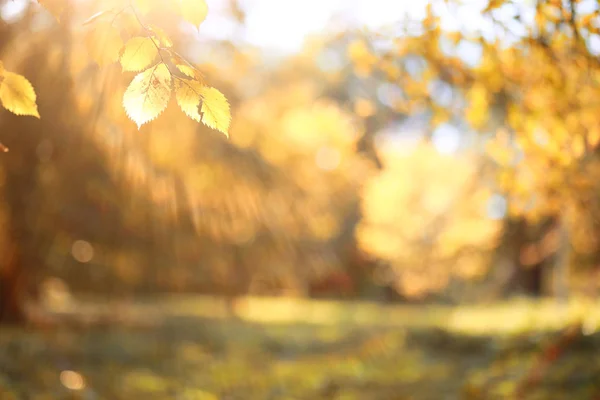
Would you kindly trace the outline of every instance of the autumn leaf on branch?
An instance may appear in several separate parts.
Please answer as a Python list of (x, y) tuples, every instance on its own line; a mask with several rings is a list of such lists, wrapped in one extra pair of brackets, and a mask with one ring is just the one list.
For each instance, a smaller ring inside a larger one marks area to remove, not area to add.
[(40, 118), (36, 102), (36, 94), (32, 85), (24, 76), (11, 72), (5, 70), (0, 61), (0, 103), (9, 111), (17, 115), (28, 115)]
[(228, 131), (231, 119), (230, 108), (228, 101), (222, 93), (216, 89), (211, 87), (203, 86), (200, 91), (202, 102), (201, 113), (202, 111), (202, 122), (209, 127), (220, 131), (228, 137)]
[[(155, 119), (166, 109), (171, 96), (173, 73), (176, 79), (175, 88), (177, 102), (184, 113), (194, 120), (202, 123), (227, 135), (231, 119), (229, 103), (223, 94), (215, 88), (205, 86), (203, 77), (199, 70), (173, 50), (173, 41), (161, 27), (144, 23), (144, 16), (152, 13), (156, 14), (166, 6), (164, 0), (133, 0), (129, 3), (99, 11), (86, 20), (82, 25), (89, 26), (84, 38), (87, 50), (91, 58), (102, 68), (119, 60), (123, 72), (140, 72), (133, 79), (124, 93), (122, 104), (128, 117), (134, 121), (139, 129), (142, 125)], [(5, 107), (16, 113), (37, 115), (35, 104), (35, 94), (31, 86), (23, 77), (17, 78), (12, 75), (6, 75), (10, 85), (3, 89)], [(198, 28), (207, 17), (208, 7), (205, 0), (176, 0), (175, 7), (180, 17)], [(37, 0), (58, 19), (64, 10), (67, 0)], [(130, 25), (123, 25), (123, 19), (128, 17), (137, 26), (132, 33)], [(133, 35), (124, 43), (122, 35)], [(114, 15), (110, 20), (102, 18), (108, 15)], [(160, 55), (161, 61), (152, 67)]]
[(123, 71), (133, 71), (138, 72), (151, 65), (158, 55), (158, 48), (153, 38), (145, 37), (133, 37), (125, 45), (123, 49), (120, 61), (122, 66)]
[(204, 78), (200, 72), (189, 63), (187, 62), (177, 54), (173, 54), (171, 60), (172, 62), (179, 72), (188, 77), (197, 80), (200, 84), (204, 85)]
[(137, 125), (138, 129), (144, 124), (156, 118), (167, 107), (171, 94), (171, 75), (167, 67), (164, 63), (160, 63), (136, 75), (128, 87), (123, 98), (123, 105), (127, 114)]
[(175, 64), (176, 68), (183, 74), (187, 76), (187, 77), (194, 78), (196, 75), (194, 68), (191, 67), (185, 64)]
[[(224, 95), (216, 89), (202, 85), (201, 83), (193, 80), (183, 79), (178, 79), (175, 85), (176, 99), (178, 104), (184, 113), (197, 122), (201, 122), (209, 127), (220, 131), (227, 136), (231, 118), (230, 111), (230, 107)], [(202, 102), (201, 110), (199, 111), (200, 102)]]
[(175, 84), (176, 100), (182, 111), (192, 119), (198, 122), (200, 122), (202, 118), (199, 112), (199, 106), (201, 99), (201, 95), (202, 85), (197, 81), (182, 79), (178, 79)]
[(191, 23), (199, 29), (199, 27), (204, 20), (205, 20), (208, 13), (208, 7), (205, 0), (179, 0), (180, 6), (180, 10), (182, 18), (187, 21)]
[(148, 28), (156, 37), (160, 42), (161, 46), (162, 46), (166, 48), (170, 48), (174, 45), (172, 41), (164, 30), (154, 25), (149, 25)]

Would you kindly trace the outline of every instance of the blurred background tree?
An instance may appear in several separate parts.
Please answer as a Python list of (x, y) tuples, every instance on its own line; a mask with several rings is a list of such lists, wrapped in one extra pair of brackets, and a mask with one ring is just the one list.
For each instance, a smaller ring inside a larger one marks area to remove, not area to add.
[[(116, 61), (100, 67), (92, 59), (97, 50), (89, 45), (90, 26), (81, 24), (97, 9), (98, 1), (68, 1), (59, 23), (34, 1), (0, 1), (0, 58), (5, 66), (28, 77), (36, 89), (41, 120), (0, 112), (1, 140), (11, 151), (2, 155), (0, 314), (4, 320), (23, 320), (28, 299), (35, 301), (44, 282), (62, 282), (77, 295), (128, 296), (141, 293), (188, 292), (234, 297), (244, 295), (328, 296), (409, 301), (426, 298), (447, 301), (491, 299), (519, 293), (539, 296), (596, 289), (598, 244), (597, 151), (600, 135), (596, 99), (599, 85), (597, 3), (592, 1), (484, 2), (477, 6), (437, 0), (413, 12), (386, 12), (394, 23), (385, 29), (362, 29), (346, 14), (332, 20), (333, 28), (305, 40), (299, 51), (281, 55), (250, 42), (254, 5), (230, 1), (211, 8), (213, 34), (204, 36), (163, 9), (143, 16), (147, 24), (162, 28), (181, 52), (230, 101), (233, 118), (227, 137), (184, 116), (172, 100), (160, 117), (138, 129), (123, 110), (122, 96), (132, 78)], [(455, 22), (474, 21), (468, 27)]]
[[(503, 237), (498, 246), (498, 270), (493, 276), (505, 275), (507, 290), (537, 295), (550, 294), (564, 295), (568, 287), (582, 289), (581, 282), (588, 281), (588, 290), (595, 290), (597, 265), (596, 182), (598, 135), (597, 105), (598, 73), (598, 4), (592, 1), (540, 1), (536, 2), (490, 1), (475, 5), (452, 2), (430, 2), (426, 7), (421, 25), (406, 23), (393, 26), (396, 33), (372, 34), (368, 40), (356, 40), (348, 49), (358, 71), (394, 84), (398, 95), (393, 107), (399, 111), (424, 115), (437, 142), (459, 140), (462, 146), (469, 142), (486, 156), (495, 176), (491, 198), (504, 221)], [(473, 24), (455, 23), (469, 15), (474, 16)]]

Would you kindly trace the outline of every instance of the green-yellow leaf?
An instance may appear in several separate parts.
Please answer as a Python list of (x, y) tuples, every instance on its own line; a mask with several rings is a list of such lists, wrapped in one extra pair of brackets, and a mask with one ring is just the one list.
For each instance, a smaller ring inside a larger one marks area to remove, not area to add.
[(171, 75), (167, 67), (164, 63), (160, 63), (136, 75), (128, 87), (123, 98), (123, 105), (127, 114), (137, 125), (138, 129), (144, 124), (156, 118), (167, 107), (171, 94)]
[(158, 49), (152, 38), (144, 37), (133, 37), (124, 46), (121, 57), (121, 63), (123, 71), (140, 71), (148, 67), (156, 58), (158, 54)]
[(183, 19), (191, 23), (197, 27), (204, 21), (208, 13), (208, 7), (205, 0), (179, 0), (180, 6), (181, 15)]
[(123, 42), (121, 38), (120, 33), (117, 28), (108, 23), (97, 23), (87, 34), (85, 38), (86, 45), (90, 55), (100, 66), (103, 66), (114, 62), (119, 59), (120, 51), (123, 46)]
[(28, 115), (40, 118), (36, 103), (36, 95), (33, 87), (29, 81), (24, 77), (18, 74), (6, 71), (2, 73), (3, 80), (0, 84), (0, 101), (7, 110), (17, 115)]
[(194, 120), (200, 122), (202, 117), (199, 112), (199, 105), (201, 100), (201, 96), (200, 94), (203, 87), (199, 82), (193, 80), (177, 79), (175, 85), (175, 89), (176, 99), (178, 104), (184, 113)]
[(228, 137), (228, 129), (230, 124), (231, 118), (229, 103), (223, 94), (215, 88), (203, 86), (200, 91), (202, 102), (201, 113), (202, 111), (202, 122), (209, 127), (220, 131)]

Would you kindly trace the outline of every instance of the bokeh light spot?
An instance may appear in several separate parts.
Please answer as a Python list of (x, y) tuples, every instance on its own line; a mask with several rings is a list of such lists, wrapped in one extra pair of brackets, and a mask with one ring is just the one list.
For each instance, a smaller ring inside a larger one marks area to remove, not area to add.
[(94, 255), (94, 250), (92, 246), (89, 242), (82, 240), (78, 240), (73, 243), (71, 251), (73, 258), (81, 263), (85, 263), (89, 262), (93, 259)]
[(63, 386), (71, 390), (82, 390), (85, 386), (85, 382), (81, 374), (74, 371), (66, 370), (60, 373), (60, 380)]

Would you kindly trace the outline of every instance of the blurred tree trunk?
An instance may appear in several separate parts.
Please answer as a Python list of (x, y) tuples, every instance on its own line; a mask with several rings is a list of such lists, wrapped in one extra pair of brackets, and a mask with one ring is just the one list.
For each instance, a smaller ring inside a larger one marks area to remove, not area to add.
[[(25, 308), (25, 301), (32, 287), (33, 275), (43, 266), (40, 244), (44, 241), (44, 211), (52, 200), (45, 198), (40, 189), (40, 175), (42, 164), (38, 150), (41, 143), (52, 138), (55, 129), (41, 129), (40, 119), (14, 115), (4, 110), (0, 110), (0, 123), (1, 141), (11, 150), (7, 153), (0, 153), (0, 171), (3, 179), (1, 187), (1, 212), (2, 220), (0, 270), (0, 322), (22, 322), (26, 321)], [(56, 93), (64, 93), (65, 100), (68, 86), (63, 76), (54, 75), (52, 80), (53, 88), (47, 84), (48, 80), (42, 80), (50, 73), (46, 67), (47, 61), (47, 49), (35, 46), (28, 49), (25, 57), (17, 58), (18, 72), (28, 77), (38, 92), (38, 106), (42, 115), (58, 115), (63, 103), (56, 100)], [(64, 28), (59, 28), (57, 33), (65, 35)], [(48, 38), (57, 34), (53, 31), (48, 31)], [(10, 53), (1, 55), (10, 57)]]
[(37, 147), (42, 138), (37, 120), (20, 117), (5, 112), (1, 119), (0, 130), (3, 134), (2, 139), (12, 151), (0, 155), (0, 164), (4, 178), (2, 189), (2, 255), (0, 269), (0, 322), (21, 322), (25, 320), (24, 303), (30, 284), (31, 275), (38, 261), (37, 246), (36, 240), (39, 239), (40, 227), (39, 213), (44, 202), (36, 189), (39, 158), (36, 153)]
[(552, 276), (551, 287), (553, 296), (558, 299), (564, 301), (569, 297), (569, 278), (571, 254), (571, 246), (569, 233), (564, 221), (560, 220), (559, 219), (557, 228), (560, 242), (557, 252), (555, 261), (551, 272)]
[(36, 179), (38, 164), (38, 159), (36, 152), (39, 136), (28, 126), (31, 121), (26, 122), (16, 116), (8, 115), (3, 115), (3, 122), (0, 126), (0, 131), (7, 133), (3, 137), (12, 152), (0, 155), (5, 179), (3, 190), (3, 232), (2, 255), (0, 269), (0, 322), (17, 322), (25, 320), (24, 307), (24, 301), (30, 285), (30, 278), (36, 263), (37, 256), (36, 240), (39, 221), (38, 214), (42, 199), (36, 199)]
[(23, 295), (25, 291), (26, 276), (23, 268), (19, 265), (18, 246), (5, 246), (2, 267), (0, 270), (0, 323), (25, 323), (26, 317)]
[(524, 218), (517, 218), (508, 222), (505, 235), (510, 236), (506, 239), (508, 242), (507, 254), (510, 258), (514, 267), (511, 278), (508, 282), (507, 294), (519, 294), (534, 297), (540, 297), (542, 294), (543, 282), (543, 274), (544, 260), (540, 260), (536, 262), (528, 264), (524, 261), (524, 255), (527, 250), (526, 247), (532, 239), (530, 233), (530, 226)]
[(566, 276), (568, 267), (569, 249), (568, 238), (558, 216), (551, 216), (534, 225), (529, 223), (523, 218), (510, 218), (505, 221), (503, 238), (496, 252), (496, 270), (492, 274), (492, 279), (497, 280), (493, 284), (499, 286), (495, 296), (505, 297), (517, 294), (535, 297), (539, 297), (545, 295), (566, 296), (567, 285)]
[(527, 277), (520, 261), (520, 255), (523, 245), (527, 240), (526, 221), (522, 218), (511, 218), (507, 217), (504, 221), (503, 232), (502, 237), (496, 251), (494, 267), (489, 276), (493, 290), (488, 291), (489, 300), (496, 300), (499, 298), (504, 298), (521, 292), (523, 281), (535, 281), (535, 277)]

